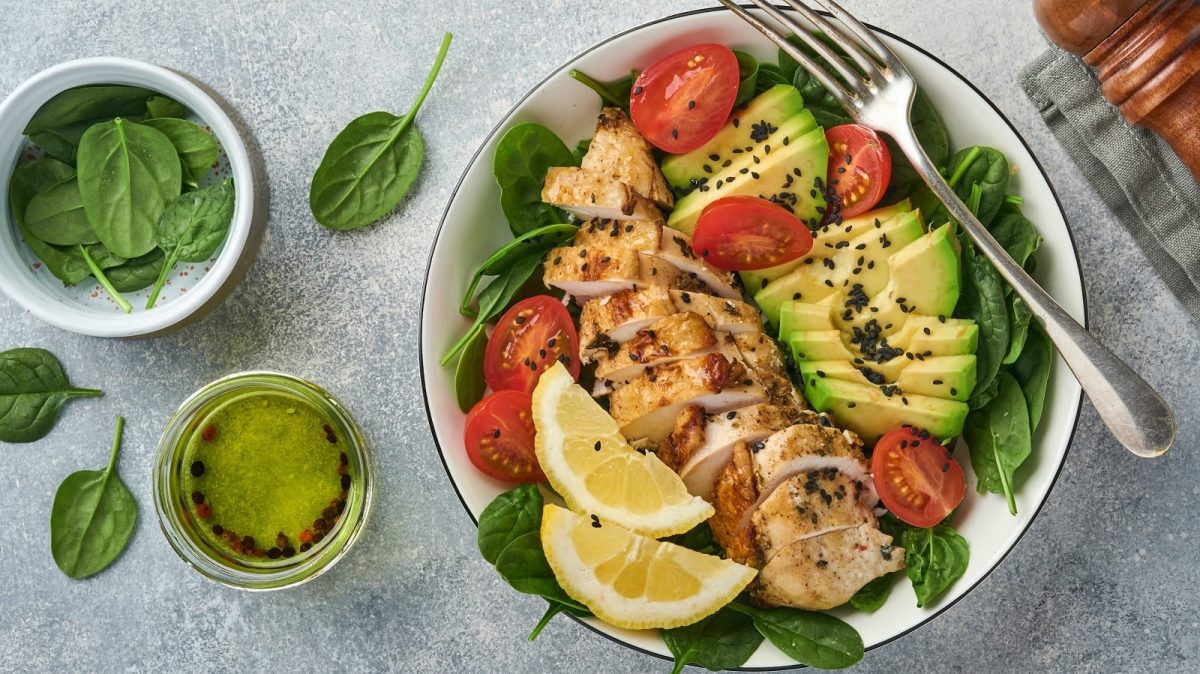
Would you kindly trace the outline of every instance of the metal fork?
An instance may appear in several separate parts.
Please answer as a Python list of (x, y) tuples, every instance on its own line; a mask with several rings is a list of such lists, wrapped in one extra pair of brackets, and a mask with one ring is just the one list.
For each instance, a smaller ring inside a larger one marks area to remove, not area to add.
[(1169, 406), (1146, 381), (1070, 316), (1005, 251), (954, 192), (921, 147), (910, 122), (910, 111), (917, 84), (903, 63), (874, 33), (832, 0), (815, 0), (835, 22), (796, 0), (782, 0), (852, 58), (857, 70), (799, 22), (765, 0), (750, 1), (797, 36), (828, 65), (829, 70), (787, 40), (784, 35), (732, 0), (718, 0), (796, 60), (834, 96), (856, 122), (888, 134), (939, 199), (975, 242), (976, 246), (1027, 305), (1040, 322), (1114, 436), (1129, 450), (1142, 458), (1164, 454), (1174, 441), (1177, 426)]

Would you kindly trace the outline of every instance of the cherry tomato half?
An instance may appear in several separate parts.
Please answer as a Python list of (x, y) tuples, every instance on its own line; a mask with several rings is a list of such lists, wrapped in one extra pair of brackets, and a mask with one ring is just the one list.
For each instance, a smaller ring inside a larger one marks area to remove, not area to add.
[(494, 390), (518, 390), (531, 394), (542, 372), (554, 364), (555, 360), (562, 360), (574, 378), (578, 376), (580, 370), (577, 333), (569, 313), (560, 301), (549, 295), (538, 295), (521, 301), (509, 309), (499, 320), (486, 345), (483, 365), (485, 381)]
[(808, 227), (792, 213), (779, 205), (758, 197), (748, 196), (723, 197), (702, 210), (693, 233), (692, 249), (712, 266), (725, 270), (746, 271), (773, 267), (799, 258), (807, 254), (813, 246), (813, 237)]
[(464, 443), (469, 459), (475, 467), (488, 476), (508, 482), (540, 482), (546, 480), (536, 459), (534, 442), (535, 432), (531, 413), (532, 402), (530, 394), (520, 391), (506, 390), (490, 394), (475, 405), (468, 414), (465, 427)]
[(630, 115), (636, 127), (649, 142), (668, 153), (681, 154), (698, 148), (716, 135), (727, 119), (733, 107), (739, 84), (739, 70), (736, 56), (727, 46), (716, 44), (701, 44), (682, 49), (658, 60), (639, 75), (631, 90)]
[(891, 177), (891, 157), (887, 146), (873, 129), (859, 124), (848, 124), (830, 128), (826, 132), (829, 154), (827, 185), (836, 192), (839, 206), (829, 211), (850, 218), (874, 208), (886, 191)]
[(908, 524), (919, 527), (930, 527), (942, 521), (964, 499), (965, 479), (961, 468), (945, 446), (909, 427), (904, 427), (887, 433), (876, 443), (871, 463), (874, 484), (884, 505), (897, 517)]

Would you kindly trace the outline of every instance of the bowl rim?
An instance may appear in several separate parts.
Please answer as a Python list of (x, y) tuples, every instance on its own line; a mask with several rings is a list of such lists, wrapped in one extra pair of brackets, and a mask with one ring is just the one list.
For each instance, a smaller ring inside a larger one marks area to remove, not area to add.
[[(593, 44), (569, 58), (530, 88), (517, 100), (484, 137), (466, 164), (450, 195), (433, 237), (426, 263), (419, 315), (423, 321), (434, 256), (450, 211), (470, 171), (492, 139), (509, 124), (513, 115), (532, 95), (583, 57), (615, 40), (662, 23), (698, 15), (725, 11), (724, 7), (708, 7), (680, 12), (632, 26)], [(1065, 229), (1076, 264), (1082, 305), (1082, 326), (1086, 329), (1089, 323), (1088, 297), (1078, 247), (1061, 199), (1044, 167), (1025, 138), (1008, 117), (989, 97), (964, 75), (937, 56), (909, 39), (868, 22), (862, 22), (871, 30), (905, 45), (925, 56), (966, 85), (995, 112), (1030, 155), (1040, 177), (1044, 180), (1065, 223)], [(1066, 463), (1078, 429), (1085, 396), (1081, 396), (1074, 412), (1074, 417), (1061, 460), (1042, 499), (1027, 522), (1010, 545), (978, 579), (953, 599), (941, 603), (927, 616), (915, 624), (891, 637), (865, 648), (866, 653), (901, 639), (940, 616), (968, 595), (988, 578), (1008, 557), (1029, 530), (1050, 498)], [(426, 384), (427, 376), (423, 357), (418, 359), (425, 413), (434, 447), (451, 486), (472, 523), (478, 527), (478, 521), (466, 501), (446, 461), (436, 430)], [(670, 658), (623, 640), (600, 629), (581, 618), (566, 613), (574, 622), (620, 646), (669, 663)], [(733, 671), (773, 672), (807, 668), (802, 664), (784, 666), (740, 667)], [(425, 353), (424, 332), (418, 329), (418, 354)], [(827, 11), (817, 10), (824, 16), (830, 16)], [(785, 11), (793, 11), (785, 7), (778, 8)]]
[[(0, 274), (0, 290), (38, 319), (63, 330), (96, 337), (132, 337), (156, 334), (179, 324), (201, 309), (226, 286), (246, 249), (255, 217), (256, 190), (255, 171), (244, 139), (236, 124), (216, 100), (185, 74), (147, 62), (126, 57), (100, 56), (70, 60), (44, 69), (24, 81), (0, 103), (0, 120), (17, 115), (16, 109), (32, 105), (34, 112), (53, 96), (73, 87), (110, 83), (142, 86), (177, 99), (209, 126), (228, 159), (236, 188), (234, 216), (222, 250), (204, 276), (186, 295), (153, 310), (130, 314), (102, 314), (83, 310), (77, 306), (58, 301), (17, 269), (25, 267), (14, 250), (0, 250), (0, 262), (17, 260), (14, 271)], [(0, 158), (0, 227), (12, 227), (8, 214), (8, 183), (19, 159), (18, 153), (10, 167), (7, 156)], [(61, 80), (73, 81), (68, 87), (55, 84)], [(14, 239), (19, 243), (21, 238), (13, 229)]]

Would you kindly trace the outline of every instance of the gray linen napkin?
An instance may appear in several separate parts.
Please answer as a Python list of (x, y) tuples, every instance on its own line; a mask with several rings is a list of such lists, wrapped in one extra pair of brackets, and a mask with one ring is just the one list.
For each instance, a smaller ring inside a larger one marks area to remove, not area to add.
[(1166, 142), (1147, 129), (1130, 127), (1112, 105), (1103, 98), (1096, 75), (1079, 58), (1053, 47), (1029, 64), (1021, 73), (1022, 86), (1054, 134), (1091, 183), (1097, 193), (1135, 239), (1162, 278), (1196, 321), (1200, 322), (1200, 186)]

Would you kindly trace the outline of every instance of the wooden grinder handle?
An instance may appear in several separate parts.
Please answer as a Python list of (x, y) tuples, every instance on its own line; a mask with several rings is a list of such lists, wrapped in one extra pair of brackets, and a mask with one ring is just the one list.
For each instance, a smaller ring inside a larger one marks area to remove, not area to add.
[(1062, 48), (1083, 58), (1084, 62), (1095, 68), (1105, 97), (1118, 108), (1128, 122), (1152, 129), (1169, 143), (1196, 179), (1200, 182), (1200, 0), (1034, 0), (1034, 11), (1040, 25), (1050, 39)]

